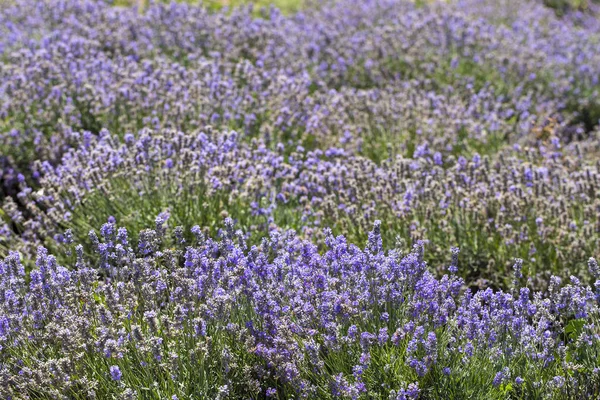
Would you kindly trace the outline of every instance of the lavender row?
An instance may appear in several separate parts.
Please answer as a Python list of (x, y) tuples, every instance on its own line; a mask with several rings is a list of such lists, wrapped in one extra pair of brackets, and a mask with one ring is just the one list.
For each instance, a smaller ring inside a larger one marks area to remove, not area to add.
[[(130, 241), (127, 230), (109, 222), (90, 234), (96, 258), (88, 261), (81, 245), (74, 245), (72, 263), (62, 266), (45, 248), (39, 247), (33, 270), (27, 275), (18, 253), (12, 253), (0, 263), (0, 394), (6, 398), (49, 398), (78, 396), (88, 398), (237, 398), (241, 397), (353, 399), (377, 397), (395, 399), (475, 397), (479, 398), (534, 397), (555, 398), (593, 398), (600, 392), (598, 366), (600, 279), (594, 289), (581, 284), (574, 276), (566, 285), (554, 276), (546, 293), (534, 292), (520, 284), (522, 259), (514, 264), (515, 285), (508, 292), (487, 290), (474, 293), (462, 290), (463, 281), (455, 275), (460, 263), (459, 250), (454, 248), (448, 274), (436, 280), (424, 261), (422, 244), (405, 254), (398, 250), (384, 252), (379, 222), (375, 224), (364, 250), (326, 231), (322, 254), (315, 244), (301, 240), (292, 231), (263, 238), (261, 245), (249, 247), (230, 219), (226, 221), (221, 240), (206, 238), (197, 226), (192, 228), (193, 240), (183, 240), (181, 227), (167, 230), (165, 217), (158, 217), (154, 228), (139, 232), (139, 242)], [(589, 259), (590, 274), (599, 280), (600, 270), (595, 259)], [(178, 238), (176, 243), (167, 245), (171, 234)]]
[[(317, 91), (309, 75), (290, 76), (283, 70), (270, 70), (244, 61), (236, 64), (211, 60), (199, 60), (186, 67), (161, 59), (140, 63), (131, 59), (113, 60), (91, 52), (85, 56), (73, 51), (50, 49), (45, 57), (35, 55), (15, 56), (14, 67), (6, 66), (3, 92), (7, 94), (2, 111), (4, 117), (2, 143), (11, 165), (24, 170), (34, 158), (56, 162), (73, 143), (73, 132), (83, 130), (98, 133), (103, 127), (122, 134), (145, 127), (168, 127), (187, 130), (210, 124), (243, 130), (247, 136), (277, 139), (290, 139), (323, 147), (335, 145), (372, 156), (390, 143), (409, 157), (416, 146), (425, 144), (445, 153), (471, 152), (475, 149), (492, 151), (508, 142), (521, 138), (555, 112), (556, 104), (537, 105), (532, 94), (522, 90), (513, 92), (510, 97), (499, 96), (493, 88), (474, 89), (471, 84), (464, 82), (455, 87), (435, 91), (430, 83), (417, 80), (393, 81), (384, 89), (329, 89), (322, 82)], [(7, 171), (5, 179), (14, 181), (17, 172)], [(61, 48), (70, 44), (59, 41), (55, 46)], [(74, 47), (81, 48), (81, 43), (75, 40)], [(39, 85), (50, 81), (53, 85)]]
[(67, 230), (77, 238), (85, 238), (88, 231), (112, 218), (135, 232), (148, 226), (159, 213), (167, 212), (177, 225), (215, 227), (219, 218), (230, 216), (250, 232), (261, 235), (276, 227), (296, 229), (304, 238), (319, 238), (321, 226), (331, 226), (335, 232), (359, 241), (365, 240), (374, 220), (382, 219), (391, 243), (396, 235), (408, 245), (425, 239), (430, 259), (437, 264), (448, 262), (447, 246), (461, 246), (466, 267), (462, 271), (470, 284), (507, 284), (513, 257), (527, 259), (527, 276), (542, 287), (551, 273), (567, 277), (572, 274), (585, 277), (587, 257), (596, 254), (600, 244), (600, 204), (598, 200), (600, 165), (590, 162), (598, 152), (598, 141), (563, 147), (555, 136), (503, 151), (493, 158), (476, 155), (470, 158), (447, 156), (424, 147), (416, 149), (416, 158), (395, 157), (378, 164), (340, 149), (308, 151), (299, 147), (288, 155), (281, 143), (274, 152), (259, 140), (245, 145), (236, 133), (208, 129), (192, 135), (172, 130), (143, 130), (122, 140), (106, 131), (97, 137), (88, 133), (81, 135), (79, 146), (66, 154), (60, 166), (37, 162), (35, 168), (40, 184), (40, 189), (31, 189), (23, 179), (17, 199), (21, 208), (10, 197), (4, 204), (5, 221), (18, 227), (19, 238), (2, 244), (6, 252), (12, 246), (32, 254), (37, 245), (60, 246)]
[[(525, 11), (508, 25), (497, 24), (482, 12), (482, 19), (467, 6), (437, 4), (417, 9), (412, 2), (379, 1), (361, 5), (343, 1), (286, 17), (273, 8), (257, 19), (247, 7), (230, 13), (210, 13), (201, 7), (184, 4), (153, 5), (145, 12), (107, 6), (101, 2), (66, 1), (62, 2), (20, 2), (3, 11), (2, 69), (0, 73), (2, 117), (3, 180), (13, 182), (35, 157), (57, 162), (72, 142), (72, 131), (88, 130), (97, 133), (104, 127), (122, 134), (145, 127), (171, 127), (187, 130), (210, 123), (246, 130), (249, 135), (291, 138), (326, 146), (348, 143), (348, 148), (372, 156), (381, 152), (386, 143), (413, 142), (405, 153), (423, 142), (443, 152), (491, 148), (520, 139), (531, 126), (553, 116), (566, 126), (564, 136), (577, 137), (597, 124), (598, 33), (522, 4), (517, 5)], [(361, 147), (361, 142), (378, 143), (375, 149)]]

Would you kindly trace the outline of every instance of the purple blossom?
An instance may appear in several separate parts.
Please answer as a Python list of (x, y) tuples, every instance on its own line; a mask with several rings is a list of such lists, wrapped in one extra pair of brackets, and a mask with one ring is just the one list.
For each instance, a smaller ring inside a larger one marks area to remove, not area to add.
[(114, 365), (110, 367), (110, 371), (111, 379), (115, 381), (120, 381), (122, 377), (122, 375), (121, 371), (119, 367), (115, 365)]

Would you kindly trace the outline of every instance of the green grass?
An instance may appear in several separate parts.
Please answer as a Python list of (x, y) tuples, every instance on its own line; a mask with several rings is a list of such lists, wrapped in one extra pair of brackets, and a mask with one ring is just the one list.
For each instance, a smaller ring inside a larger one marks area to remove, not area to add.
[(567, 12), (574, 10), (579, 11), (584, 11), (588, 10), (591, 3), (597, 3), (597, 0), (544, 0), (544, 5), (551, 8), (555, 10), (558, 15), (562, 15)]
[[(185, 2), (196, 5), (201, 4), (212, 10), (217, 11), (226, 8), (231, 8), (250, 5), (253, 5), (255, 13), (259, 13), (260, 8), (266, 7), (267, 8), (272, 5), (280, 9), (285, 14), (290, 14), (299, 11), (309, 0), (175, 0), (179, 2)], [(143, 9), (148, 5), (148, 0), (115, 0), (114, 5), (124, 7), (137, 6)], [(169, 3), (169, 0), (159, 0), (160, 2)]]
[(274, 6), (280, 9), (282, 12), (287, 14), (296, 12), (302, 8), (306, 4), (307, 0), (205, 0), (203, 4), (207, 4), (211, 8), (216, 9), (220, 9), (224, 7), (237, 7), (252, 4), (255, 8), (257, 10), (262, 7)]

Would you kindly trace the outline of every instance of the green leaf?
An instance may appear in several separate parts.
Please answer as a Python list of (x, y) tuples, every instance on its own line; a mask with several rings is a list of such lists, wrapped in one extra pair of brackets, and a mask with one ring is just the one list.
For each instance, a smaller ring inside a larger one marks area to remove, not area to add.
[(502, 389), (504, 394), (508, 394), (509, 393), (513, 390), (513, 386), (512, 383), (508, 383), (504, 385), (503, 385)]
[(564, 331), (566, 335), (570, 338), (574, 340), (578, 338), (581, 333), (583, 332), (583, 328), (585, 323), (585, 319), (573, 319), (566, 325)]

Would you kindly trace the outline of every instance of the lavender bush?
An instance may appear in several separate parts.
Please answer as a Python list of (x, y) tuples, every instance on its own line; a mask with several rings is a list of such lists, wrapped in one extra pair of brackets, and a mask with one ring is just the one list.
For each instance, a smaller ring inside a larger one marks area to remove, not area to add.
[(155, 217), (161, 213), (173, 223), (187, 228), (199, 224), (214, 234), (220, 218), (229, 216), (259, 240), (261, 236), (278, 227), (293, 227), (304, 238), (319, 238), (322, 226), (330, 226), (336, 234), (344, 234), (352, 241), (365, 241), (374, 221), (381, 217), (390, 244), (398, 237), (408, 245), (425, 239), (430, 262), (440, 265), (450, 262), (446, 246), (461, 246), (465, 265), (461, 272), (468, 283), (482, 286), (509, 283), (513, 258), (520, 257), (527, 260), (526, 275), (535, 280), (534, 286), (544, 286), (551, 273), (567, 278), (573, 273), (582, 278), (587, 276), (587, 258), (596, 252), (600, 243), (599, 165), (587, 162), (589, 155), (598, 151), (597, 142), (562, 148), (556, 137), (548, 141), (502, 151), (495, 160), (477, 155), (469, 159), (443, 156), (425, 146), (417, 150), (418, 158), (390, 158), (380, 165), (335, 148), (324, 151), (309, 151), (299, 148), (286, 156), (282, 143), (275, 152), (259, 141), (245, 146), (236, 132), (220, 132), (209, 129), (196, 135), (169, 130), (157, 131), (145, 130), (121, 140), (105, 131), (98, 138), (89, 134), (82, 134), (80, 146), (66, 154), (60, 167), (54, 168), (48, 163), (36, 163), (35, 170), (39, 173), (40, 189), (34, 190), (23, 183), (17, 200), (26, 207), (22, 212), (13, 200), (5, 203), (4, 212), (19, 229), (21, 245), (32, 254), (40, 243), (52, 249), (64, 243), (66, 232), (84, 241), (87, 233), (111, 218), (133, 233), (153, 225)]
[[(21, 1), (2, 12), (6, 30), (1, 46), (3, 60), (0, 83), (2, 88), (2, 148), (5, 155), (3, 179), (14, 184), (17, 168), (26, 171), (32, 159), (39, 156), (56, 162), (72, 141), (72, 131), (86, 130), (96, 133), (102, 128), (123, 133), (147, 126), (168, 126), (186, 130), (213, 122), (264, 135), (298, 139), (328, 145), (349, 142), (383, 143), (365, 154), (375, 156), (388, 145), (412, 148), (427, 141), (444, 151), (493, 150), (503, 143), (520, 138), (534, 122), (553, 116), (564, 124), (568, 139), (593, 129), (600, 115), (596, 104), (598, 35), (593, 29), (576, 28), (548, 13), (526, 13), (509, 25), (499, 25), (463, 11), (469, 6), (435, 4), (420, 9), (410, 2), (382, 1), (355, 8), (343, 1), (287, 17), (270, 8), (257, 20), (249, 7), (215, 13), (186, 4), (152, 5), (142, 15), (131, 9), (114, 8), (99, 2), (70, 1), (59, 4)], [(458, 135), (470, 139), (454, 150)]]
[[(235, 231), (231, 220), (226, 220), (222, 239), (214, 240), (203, 236), (198, 226), (192, 228), (193, 240), (182, 239), (180, 227), (171, 230), (158, 218), (155, 229), (141, 231), (138, 243), (130, 243), (127, 230), (109, 222), (101, 227), (101, 237), (91, 232), (98, 262), (85, 259), (81, 245), (73, 247), (73, 265), (64, 268), (42, 246), (27, 280), (19, 255), (12, 252), (0, 265), (2, 350), (0, 375), (2, 396), (106, 398), (113, 395), (123, 398), (238, 398), (247, 396), (274, 398), (462, 398), (466, 395), (480, 398), (534, 398), (595, 397), (599, 394), (598, 347), (600, 338), (597, 328), (600, 279), (594, 289), (582, 285), (574, 276), (565, 286), (554, 276), (547, 293), (534, 292), (520, 284), (522, 260), (514, 262), (514, 286), (507, 292), (487, 290), (474, 293), (462, 290), (463, 282), (457, 276), (459, 252), (454, 248), (448, 274), (437, 280), (429, 271), (419, 244), (407, 255), (395, 249), (385, 253), (377, 221), (364, 250), (326, 232), (326, 252), (319, 253), (315, 244), (300, 240), (292, 231), (267, 237), (258, 246), (247, 247), (242, 231)], [(600, 270), (595, 259), (588, 260), (591, 273), (599, 279)], [(178, 237), (176, 245), (165, 249), (164, 242), (171, 233)]]
[(407, 0), (330, 0), (307, 3), (291, 14), (272, 7), (217, 7), (213, 4), (147, 2), (142, 9), (98, 0), (17, 0), (3, 6), (0, 17), (0, 397), (10, 399), (400, 399), (594, 399), (600, 397), (600, 268), (596, 260), (600, 246), (600, 43), (599, 6), (594, 1), (498, 0), (411, 1)]

